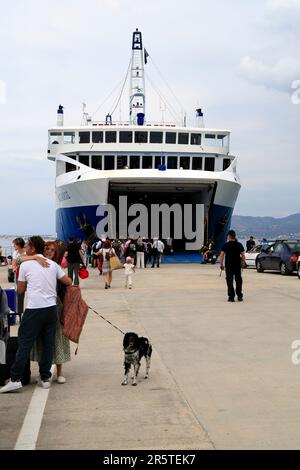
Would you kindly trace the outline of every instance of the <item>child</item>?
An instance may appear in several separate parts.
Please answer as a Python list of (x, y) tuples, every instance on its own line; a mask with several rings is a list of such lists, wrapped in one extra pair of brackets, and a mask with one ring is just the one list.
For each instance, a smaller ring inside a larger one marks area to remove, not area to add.
[(124, 264), (125, 272), (125, 288), (129, 287), (130, 290), (132, 287), (132, 278), (131, 276), (134, 271), (135, 273), (135, 267), (133, 263), (132, 264), (132, 259), (129, 255), (127, 258), (126, 256), (126, 263)]

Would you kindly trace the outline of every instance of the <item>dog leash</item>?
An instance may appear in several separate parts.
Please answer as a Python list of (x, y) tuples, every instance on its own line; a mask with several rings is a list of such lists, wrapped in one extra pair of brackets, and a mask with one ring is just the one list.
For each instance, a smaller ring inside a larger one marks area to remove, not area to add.
[(104, 320), (120, 332), (124, 335), (126, 334), (119, 328), (112, 323), (108, 320), (102, 315), (93, 309), (89, 306), (88, 307), (89, 309)]

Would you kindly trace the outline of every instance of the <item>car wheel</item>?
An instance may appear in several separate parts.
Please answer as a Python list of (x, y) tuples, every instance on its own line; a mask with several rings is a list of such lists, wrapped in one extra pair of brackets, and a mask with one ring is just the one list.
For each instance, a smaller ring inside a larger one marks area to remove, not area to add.
[(257, 261), (256, 266), (257, 272), (261, 273), (265, 271), (264, 270), (260, 261)]
[(285, 263), (283, 261), (280, 266), (280, 272), (282, 275), (286, 275), (290, 274), (290, 272), (287, 267)]

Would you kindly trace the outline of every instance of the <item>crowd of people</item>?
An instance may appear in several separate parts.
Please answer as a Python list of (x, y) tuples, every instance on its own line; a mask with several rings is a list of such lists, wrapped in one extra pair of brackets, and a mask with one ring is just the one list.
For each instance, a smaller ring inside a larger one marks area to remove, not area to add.
[[(15, 362), (11, 370), (11, 379), (0, 391), (2, 393), (18, 390), (22, 387), (21, 380), (22, 374), (29, 356), (32, 361), (38, 362), (40, 374), (39, 385), (49, 389), (52, 363), (56, 365), (56, 378), (59, 385), (67, 382), (62, 370), (63, 364), (71, 360), (69, 340), (64, 336), (61, 321), (61, 316), (66, 286), (72, 285), (79, 286), (79, 271), (81, 266), (97, 268), (103, 277), (105, 289), (110, 289), (112, 280), (111, 258), (117, 256), (123, 263), (126, 288), (132, 289), (132, 275), (136, 269), (144, 269), (148, 265), (159, 268), (166, 245), (171, 246), (157, 238), (152, 240), (139, 238), (135, 240), (130, 237), (126, 240), (99, 239), (91, 243), (70, 237), (68, 244), (58, 240), (45, 242), (40, 236), (28, 238), (26, 242), (20, 237), (13, 239), (14, 251), (12, 257), (12, 268), (18, 281), (17, 298), (17, 311), (21, 318), (18, 335), (19, 345)], [(244, 246), (237, 241), (235, 231), (229, 230), (226, 243), (222, 246), (220, 254), (220, 270), (225, 270), (228, 293), (228, 301), (233, 302), (236, 294), (239, 302), (243, 300), (241, 271), (245, 257)], [(201, 248), (201, 253), (206, 264), (216, 252), (215, 244), (212, 239), (208, 245)], [(256, 245), (252, 235), (246, 243), (246, 251), (250, 250)], [(24, 291), (27, 290), (27, 306), (24, 312)], [(68, 275), (61, 269), (67, 267)]]

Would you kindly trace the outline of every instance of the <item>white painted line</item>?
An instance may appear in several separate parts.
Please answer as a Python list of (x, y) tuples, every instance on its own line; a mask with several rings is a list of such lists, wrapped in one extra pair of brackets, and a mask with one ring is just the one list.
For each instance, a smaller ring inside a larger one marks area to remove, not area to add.
[[(27, 412), (14, 449), (15, 450), (35, 450), (41, 424), (44, 412), (50, 389), (44, 389), (37, 385), (35, 389), (30, 403)], [(51, 369), (52, 375), (54, 370), (54, 364)]]

